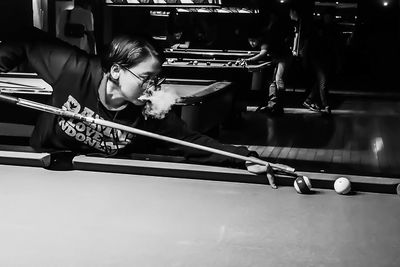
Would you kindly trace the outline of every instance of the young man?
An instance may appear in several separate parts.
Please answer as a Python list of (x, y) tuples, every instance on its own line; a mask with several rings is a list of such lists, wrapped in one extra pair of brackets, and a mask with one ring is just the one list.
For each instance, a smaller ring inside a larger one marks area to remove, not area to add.
[(268, 89), (268, 100), (267, 105), (259, 107), (259, 110), (272, 115), (278, 115), (283, 113), (283, 107), (281, 94), (285, 89), (285, 84), (284, 79), (292, 58), (290, 48), (288, 44), (291, 38), (289, 24), (287, 23), (289, 19), (284, 17), (276, 11), (271, 11), (269, 14), (268, 23), (263, 32), (260, 32), (255, 35), (250, 35), (248, 40), (250, 45), (253, 49), (257, 48), (260, 49), (259, 54), (245, 60), (247, 62), (252, 62), (261, 60), (265, 60), (269, 57), (275, 65), (274, 75)]
[[(48, 35), (36, 29), (26, 33), (19, 33), (18, 38), (5, 38), (0, 45), (0, 71), (5, 73), (26, 60), (36, 73), (53, 87), (53, 94), (48, 104), (87, 116), (101, 118), (151, 132), (247, 156), (257, 155), (246, 148), (222, 144), (213, 139), (188, 129), (185, 123), (172, 112), (168, 113), (163, 119), (145, 118), (143, 111), (144, 102), (139, 99), (145, 92), (159, 86), (161, 66), (164, 60), (163, 54), (147, 38), (122, 36), (113, 40), (104, 54), (102, 60), (70, 45)], [(173, 154), (183, 156), (188, 162), (232, 166), (245, 166), (242, 161), (195, 149), (124, 132), (107, 127), (87, 124), (83, 122), (46, 113), (41, 113), (31, 138), (31, 145), (38, 151), (71, 150), (80, 153), (102, 153), (106, 155), (112, 155), (136, 152)], [(246, 167), (250, 172), (259, 173), (267, 172), (268, 176), (273, 178), (272, 167), (254, 164), (247, 162)]]
[(190, 44), (190, 41), (184, 33), (183, 28), (177, 25), (171, 30), (171, 31), (167, 36), (167, 42), (169, 47), (175, 49), (179, 48), (184, 49), (185, 49), (189, 48)]

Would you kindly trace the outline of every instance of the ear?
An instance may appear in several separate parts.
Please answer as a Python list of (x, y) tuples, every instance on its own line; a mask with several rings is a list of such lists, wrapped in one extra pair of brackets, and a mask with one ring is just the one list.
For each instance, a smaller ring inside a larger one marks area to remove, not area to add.
[(114, 63), (111, 67), (110, 72), (111, 79), (116, 80), (120, 79), (119, 78), (120, 73), (121, 69), (121, 67), (119, 65), (115, 64)]

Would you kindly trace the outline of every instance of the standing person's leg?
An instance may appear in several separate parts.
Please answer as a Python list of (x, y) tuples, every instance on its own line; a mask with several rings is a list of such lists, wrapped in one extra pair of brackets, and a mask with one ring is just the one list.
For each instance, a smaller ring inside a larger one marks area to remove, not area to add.
[(284, 92), (285, 88), (285, 80), (287, 75), (287, 71), (290, 67), (293, 59), (291, 55), (288, 55), (279, 60), (277, 67), (277, 70), (275, 75), (275, 79), (278, 89), (278, 94), (280, 91), (280, 93)]
[(274, 71), (273, 78), (268, 90), (269, 90), (268, 101), (268, 107), (274, 107), (278, 100), (278, 87), (276, 82), (276, 78), (279, 66), (279, 62), (274, 69)]
[(316, 83), (310, 88), (310, 92), (307, 97), (303, 103), (303, 106), (313, 111), (317, 111), (318, 112), (320, 111), (320, 107), (319, 106), (315, 101), (317, 95), (318, 89), (317, 83)]
[(318, 80), (317, 69), (318, 69), (315, 61), (312, 58), (307, 61), (308, 64), (305, 65), (305, 67), (308, 78), (307, 78), (309, 86), (309, 92), (304, 102), (303, 101), (303, 106), (313, 111), (319, 112), (320, 108), (318, 104), (317, 105), (316, 100), (318, 93)]
[(328, 114), (331, 112), (328, 104), (327, 93), (327, 73), (324, 69), (323, 67), (318, 67), (316, 70), (316, 83), (318, 90), (320, 98), (321, 104), (321, 111)]
[(293, 60), (292, 55), (288, 55), (283, 57), (278, 61), (277, 68), (275, 76), (276, 91), (277, 103), (280, 107), (284, 107), (284, 94), (286, 87), (285, 79), (286, 79), (288, 69), (291, 67), (292, 61)]
[[(277, 89), (276, 96), (278, 98), (281, 96), (285, 89), (284, 76), (287, 65), (287, 62), (283, 60), (281, 61), (279, 61), (277, 65), (277, 70), (275, 76), (275, 81)], [(280, 99), (277, 101), (281, 101)]]
[(274, 71), (273, 80), (269, 87), (269, 98), (268, 103), (266, 109), (269, 113), (279, 114), (283, 113), (282, 96), (282, 92), (285, 90), (284, 77), (285, 71), (287, 63), (283, 60), (279, 60), (276, 66)]
[(278, 103), (279, 99), (278, 94), (279, 94), (276, 79), (277, 74), (279, 66), (279, 61), (274, 68), (274, 73), (272, 78), (272, 82), (270, 84), (268, 88), (268, 100), (267, 105), (258, 107), (258, 111), (259, 111), (275, 115), (283, 113), (283, 108)]

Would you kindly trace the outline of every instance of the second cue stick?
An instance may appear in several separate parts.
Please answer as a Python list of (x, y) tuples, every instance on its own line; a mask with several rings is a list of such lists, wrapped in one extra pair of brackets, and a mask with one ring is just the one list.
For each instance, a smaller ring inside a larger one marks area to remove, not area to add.
[(44, 104), (20, 98), (0, 94), (0, 100), (15, 104), (21, 106), (61, 116), (72, 118), (94, 124), (105, 126), (139, 135), (140, 135), (169, 142), (210, 152), (233, 158), (234, 158), (262, 165), (269, 165), (273, 168), (292, 175), (297, 175), (294, 168), (285, 165), (272, 163), (253, 157), (244, 156), (229, 152), (181, 140), (157, 134), (121, 124), (101, 119), (89, 117), (59, 108)]

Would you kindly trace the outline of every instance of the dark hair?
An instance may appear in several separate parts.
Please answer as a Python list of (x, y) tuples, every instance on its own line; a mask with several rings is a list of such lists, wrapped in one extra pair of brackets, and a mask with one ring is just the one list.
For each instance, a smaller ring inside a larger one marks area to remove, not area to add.
[(102, 63), (103, 71), (108, 72), (113, 64), (117, 64), (121, 66), (121, 67), (130, 68), (137, 65), (148, 57), (154, 57), (162, 63), (165, 61), (164, 53), (155, 44), (151, 39), (146, 37), (140, 36), (132, 36), (125, 35), (114, 38), (113, 41), (106, 48), (103, 54)]

